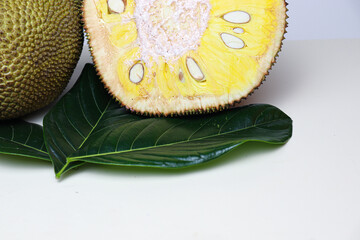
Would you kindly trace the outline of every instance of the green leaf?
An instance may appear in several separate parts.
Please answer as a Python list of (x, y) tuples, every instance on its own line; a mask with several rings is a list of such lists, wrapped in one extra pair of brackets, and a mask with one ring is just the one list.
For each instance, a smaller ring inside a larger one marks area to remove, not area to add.
[(275, 107), (263, 104), (246, 106), (215, 114), (192, 117), (174, 118), (145, 118), (133, 115), (120, 108), (111, 105), (104, 114), (102, 119), (80, 149), (69, 156), (67, 161), (82, 161), (94, 163), (115, 165), (169, 168), (181, 168), (206, 162), (214, 159), (240, 145), (248, 141), (256, 141), (274, 144), (283, 144), (292, 136), (292, 120), (285, 114)]
[(23, 156), (27, 157), (36, 158), (49, 161), (50, 159), (46, 149), (43, 137), (43, 132), (42, 127), (36, 124), (29, 123), (22, 120), (13, 120), (9, 121), (0, 121), (0, 153), (6, 154)]
[(264, 104), (246, 106), (215, 114), (173, 118), (151, 118), (135, 115), (120, 107), (107, 93), (97, 76), (93, 66), (88, 64), (84, 69), (78, 81), (70, 92), (66, 94), (44, 118), (44, 137), (55, 169), (56, 177), (60, 177), (62, 173), (85, 162), (115, 165), (172, 168), (179, 168), (203, 163), (214, 159), (236, 147), (248, 141), (257, 141), (275, 144), (283, 144), (292, 136), (292, 121), (285, 113), (273, 106)]
[(77, 82), (74, 86), (45, 116), (43, 121), (45, 142), (55, 170), (56, 176), (60, 177), (64, 172), (84, 164), (80, 161), (68, 161), (67, 157), (78, 150), (84, 143), (91, 134), (102, 118), (104, 113), (110, 104), (115, 104), (110, 95), (106, 93), (104, 87), (98, 77), (94, 68), (91, 64), (86, 64)]

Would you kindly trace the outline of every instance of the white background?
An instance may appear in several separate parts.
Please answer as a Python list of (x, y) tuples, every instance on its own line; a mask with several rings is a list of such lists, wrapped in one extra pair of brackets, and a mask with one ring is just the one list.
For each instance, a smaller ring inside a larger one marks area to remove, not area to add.
[(287, 39), (292, 40), (317, 39), (331, 39), (354, 38), (360, 38), (360, 0), (288, 0), (289, 6), (289, 25)]
[[(275, 105), (287, 113), (294, 121), (293, 137), (282, 147), (263, 144), (247, 144), (209, 164), (189, 169), (173, 171), (88, 165), (68, 174), (60, 181), (56, 180), (51, 165), (47, 162), (4, 155), (0, 155), (0, 239), (9, 240), (35, 239), (40, 240), (82, 239), (93, 240), (105, 239), (144, 240), (292, 240), (360, 240), (360, 158), (358, 154), (360, 126), (359, 96), (360, 40), (326, 40), (332, 38), (360, 38), (360, 0), (325, 1), (289, 0), (290, 17), (287, 38), (279, 58), (266, 82), (245, 103), (267, 103)], [(69, 88), (78, 76), (84, 64), (92, 61), (86, 46)], [(40, 124), (46, 109), (27, 118)]]
[[(287, 144), (283, 146), (249, 143), (208, 164), (183, 170), (165, 170), (87, 165), (66, 175), (59, 181), (55, 179), (52, 166), (47, 162), (4, 155), (0, 156), (0, 239), (11, 240), (33, 239), (40, 240), (84, 239), (129, 240), (240, 240), (360, 240), (360, 173), (359, 142), (360, 125), (359, 96), (360, 83), (358, 74), (360, 45), (360, 40), (321, 40), (287, 41), (276, 64), (266, 82), (249, 98), (242, 104), (257, 103), (268, 103), (279, 107), (293, 119), (293, 136)], [(41, 122), (41, 114), (37, 113), (32, 116), (34, 122)], [(91, 61), (86, 53), (80, 63)]]

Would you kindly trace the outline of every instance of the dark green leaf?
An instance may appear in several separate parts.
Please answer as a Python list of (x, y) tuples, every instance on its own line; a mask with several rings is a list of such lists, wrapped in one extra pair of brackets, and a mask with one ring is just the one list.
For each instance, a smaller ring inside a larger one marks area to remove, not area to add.
[(85, 162), (116, 165), (174, 168), (190, 166), (209, 161), (248, 141), (258, 141), (276, 144), (284, 144), (292, 135), (292, 120), (285, 114), (275, 107), (268, 105), (251, 105), (215, 114), (189, 117), (169, 118), (148, 118), (132, 114), (120, 107), (106, 92), (91, 65), (86, 65), (78, 81), (72, 90), (61, 99), (58, 103), (46, 116), (44, 120), (44, 132), (47, 146), (58, 178), (64, 172)]
[(74, 86), (46, 115), (43, 122), (44, 126), (44, 134), (45, 140), (57, 177), (60, 177), (61, 174), (75, 167), (80, 166), (83, 162), (76, 161), (68, 162), (66, 158), (79, 149), (90, 135), (97, 125), (108, 107), (114, 101), (106, 92), (101, 82), (98, 77), (94, 68), (91, 64), (86, 64), (77, 82)]
[(28, 157), (41, 159), (46, 160), (50, 160), (49, 156), (46, 150), (43, 137), (43, 131), (41, 126), (23, 121), (24, 120), (13, 120), (9, 121), (0, 121), (0, 153), (6, 154), (23, 156)]
[(117, 165), (157, 167), (166, 168), (179, 168), (203, 163), (213, 159), (248, 141), (257, 141), (275, 144), (285, 143), (292, 135), (292, 120), (285, 114), (275, 107), (268, 105), (258, 104), (260, 105), (251, 105), (215, 114), (194, 117), (172, 118), (143, 118), (129, 113), (122, 109), (111, 107), (106, 111), (101, 121), (82, 147), (68, 158), (68, 161), (84, 161), (94, 163)]

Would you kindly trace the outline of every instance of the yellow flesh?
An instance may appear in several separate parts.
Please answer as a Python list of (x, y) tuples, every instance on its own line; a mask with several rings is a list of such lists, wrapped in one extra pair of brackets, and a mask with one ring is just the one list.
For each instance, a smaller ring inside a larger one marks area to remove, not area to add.
[[(167, 62), (162, 58), (154, 59), (152, 66), (144, 66), (145, 72), (143, 80), (137, 84), (132, 83), (129, 78), (129, 72), (132, 66), (141, 61), (140, 49), (137, 42), (137, 30), (135, 21), (132, 17), (135, 9), (135, 0), (127, 0), (125, 12), (120, 14), (112, 14), (108, 9), (107, 0), (85, 0), (85, 22), (90, 38), (90, 44), (93, 49), (93, 55), (99, 71), (105, 83), (111, 92), (126, 106), (136, 111), (157, 114), (181, 113), (198, 109), (215, 108), (232, 103), (248, 95), (253, 89), (259, 85), (274, 61), (275, 55), (279, 51), (285, 28), (286, 9), (284, 0), (210, 0), (211, 8), (208, 26), (201, 39), (201, 44), (197, 50), (188, 52), (173, 62)], [(238, 24), (228, 22), (223, 19), (223, 15), (233, 11), (245, 11), (252, 17), (248, 23)], [(226, 46), (220, 36), (221, 33), (228, 33), (238, 37), (244, 41), (245, 47), (241, 49), (233, 49)], [(186, 60), (189, 57), (193, 58), (198, 64), (205, 77), (205, 81), (197, 81), (191, 76), (186, 65)], [(241, 28), (245, 31), (240, 34), (234, 32), (233, 28)], [(180, 82), (179, 75), (182, 71), (183, 79)], [(107, 73), (108, 70), (115, 73)]]

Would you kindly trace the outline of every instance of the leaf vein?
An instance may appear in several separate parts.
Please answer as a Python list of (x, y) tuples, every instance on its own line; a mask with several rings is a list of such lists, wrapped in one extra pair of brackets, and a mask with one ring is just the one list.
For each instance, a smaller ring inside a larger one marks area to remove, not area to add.
[(11, 141), (13, 141), (14, 137), (14, 132), (15, 130), (13, 126), (11, 125), (12, 132)]
[[(10, 140), (10, 142), (15, 143), (13, 144), (17, 144), (21, 146), (35, 150), (43, 153), (48, 154), (47, 152), (43, 151), (42, 150), (37, 148), (30, 145), (27, 145), (23, 143), (13, 140)], [(0, 138), (1, 139), (3, 139), (5, 141), (9, 141), (9, 140), (5, 138), (1, 137)]]
[(153, 122), (147, 125), (140, 131), (132, 142), (131, 147), (130, 145), (130, 150), (132, 149), (135, 142), (139, 137), (142, 133), (143, 132), (155, 123), (157, 122), (157, 120), (153, 120)]
[(103, 112), (101, 114), (98, 120), (94, 126), (92, 126), (92, 129), (83, 141), (81, 145), (77, 148), (80, 149), (90, 136), (97, 126), (101, 120), (108, 108), (110, 104), (111, 100), (109, 100), (109, 101)]
[(122, 126), (132, 122), (137, 121), (133, 119), (132, 120), (125, 122), (118, 122), (112, 123), (92, 133), (92, 134), (96, 134), (97, 133), (106, 130), (104, 129), (113, 128), (115, 126), (120, 125)]
[(81, 156), (70, 158), (73, 159), (82, 159), (91, 157), (96, 156), (100, 156), (117, 154), (124, 153), (132, 151), (139, 151), (144, 150), (151, 149), (155, 147), (165, 147), (179, 144), (186, 143), (193, 141), (197, 141), (206, 139), (218, 136), (219, 135), (230, 134), (236, 132), (241, 132), (248, 129), (257, 127), (263, 125), (269, 124), (273, 122), (277, 121), (277, 119), (266, 122), (264, 122), (258, 125), (252, 125), (245, 128), (235, 130), (226, 132), (225, 133), (215, 134), (203, 137), (197, 139), (180, 141), (178, 142), (161, 145), (156, 146), (152, 146), (135, 149), (129, 149), (115, 152), (105, 153), (98, 155), (91, 155)]
[(226, 119), (225, 123), (221, 126), (218, 132), (218, 134), (221, 134), (221, 132), (224, 126), (232, 119), (238, 114), (241, 112), (236, 112), (235, 114), (228, 119)]
[(91, 88), (91, 93), (95, 104), (100, 114), (102, 114), (102, 112), (96, 100), (97, 99), (96, 96), (94, 92), (94, 88), (91, 87), (90, 90)]
[(82, 138), (85, 138), (85, 136), (83, 136), (83, 135), (74, 125), (68, 116), (66, 109), (64, 103), (65, 105), (65, 101), (64, 100), (62, 106), (64, 113), (64, 114), (67, 120), (70, 124), (75, 130)]
[(189, 136), (187, 140), (189, 141), (190, 140), (192, 136), (195, 136), (193, 135), (199, 131), (199, 130), (203, 128), (203, 126), (204, 126), (212, 120), (214, 119), (212, 118), (210, 118), (202, 125)]
[(157, 144), (162, 136), (164, 136), (167, 132), (176, 127), (184, 123), (185, 122), (183, 119), (183, 121), (179, 123), (172, 126), (163, 132), (158, 138), (154, 145), (155, 146), (157, 146)]
[(33, 129), (32, 125), (30, 123), (30, 133), (29, 133), (27, 138), (24, 144), (26, 145), (29, 140), (32, 133)]
[[(118, 149), (121, 137), (122, 137), (123, 133), (126, 129), (125, 127), (124, 127), (121, 132), (119, 136), (117, 141), (116, 148), (115, 147), (116, 151), (118, 151)], [(135, 121), (129, 121), (131, 122), (127, 122), (130, 123)]]
[(104, 136), (103, 137), (103, 138), (102, 142), (99, 146), (97, 151), (99, 155), (100, 153), (100, 151), (104, 143), (107, 138), (112, 132), (111, 130), (110, 132), (109, 132)]
[(79, 95), (77, 95), (77, 98), (80, 104), (79, 104), (82, 114), (89, 125), (93, 128), (93, 126), (88, 119), (84, 111), (83, 107), (81, 103), (81, 101), (79, 97)]
[(72, 145), (74, 144), (70, 142), (70, 141), (65, 135), (62, 129), (62, 127), (61, 129), (56, 121), (55, 120), (55, 125), (61, 133), (63, 138), (74, 151), (76, 151), (76, 146)]

